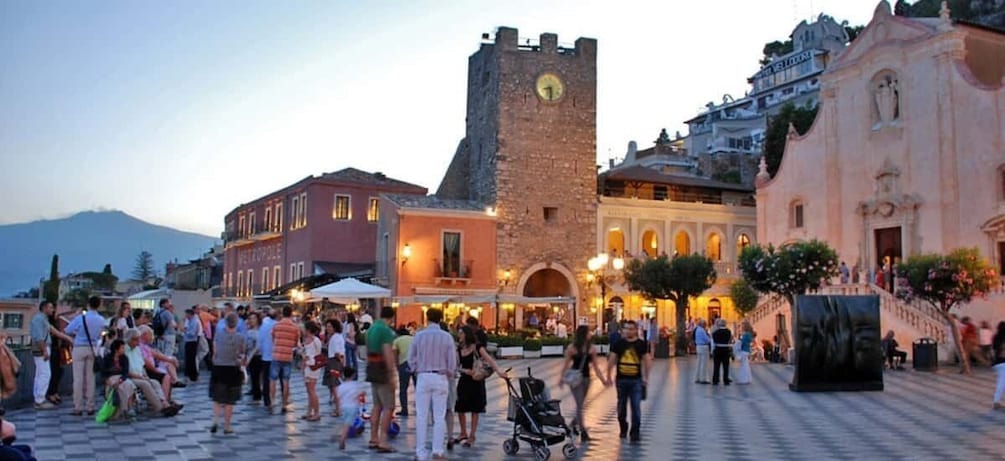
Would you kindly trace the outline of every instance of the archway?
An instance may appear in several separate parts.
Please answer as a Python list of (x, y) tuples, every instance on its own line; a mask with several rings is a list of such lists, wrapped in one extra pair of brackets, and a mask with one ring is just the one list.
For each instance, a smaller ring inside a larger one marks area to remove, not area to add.
[(607, 247), (611, 256), (623, 256), (625, 253), (625, 239), (624, 232), (619, 228), (613, 228), (608, 231), (607, 238)]
[(642, 246), (641, 249), (648, 256), (653, 258), (659, 255), (659, 244), (656, 232), (652, 230), (648, 230), (643, 233), (641, 242)]
[(675, 237), (675, 254), (681, 256), (685, 256), (689, 255), (691, 251), (690, 242), (690, 238), (688, 234), (684, 231), (679, 231)]
[[(568, 311), (573, 321), (576, 317), (576, 302), (579, 298), (579, 289), (574, 274), (566, 267), (557, 263), (537, 263), (528, 268), (520, 278), (516, 292), (527, 298), (553, 298), (558, 297), (567, 298), (571, 307)], [(542, 326), (551, 311), (549, 305), (540, 305), (536, 307), (526, 306), (518, 310), (515, 323), (521, 327), (526, 325), (530, 312), (536, 312)]]
[(708, 313), (708, 321), (711, 326), (716, 320), (722, 317), (722, 311), (721, 304), (720, 300), (716, 298), (712, 298), (708, 303), (707, 307)]
[(717, 233), (713, 233), (708, 236), (706, 244), (706, 256), (714, 262), (718, 262), (722, 260), (721, 255), (721, 236)]
[(736, 249), (736, 256), (735, 260), (738, 261), (741, 254), (743, 250), (751, 245), (751, 241), (749, 236), (745, 233), (741, 233), (737, 236)]
[(572, 297), (572, 291), (570, 283), (566, 276), (557, 270), (549, 268), (545, 268), (535, 272), (527, 279), (522, 292), (523, 296), (535, 298), (560, 297)]

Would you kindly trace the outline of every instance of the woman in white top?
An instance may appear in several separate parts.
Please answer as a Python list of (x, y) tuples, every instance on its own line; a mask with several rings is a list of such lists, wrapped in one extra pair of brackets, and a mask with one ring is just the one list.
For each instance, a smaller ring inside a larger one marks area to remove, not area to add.
[(308, 321), (305, 326), (305, 335), (303, 348), (304, 366), (303, 370), (306, 388), (308, 396), (308, 404), (307, 413), (301, 418), (308, 421), (320, 421), (319, 402), (316, 389), (317, 382), (320, 378), (325, 364), (320, 363), (322, 351), (322, 345), (320, 340), (317, 335), (320, 333), (320, 328), (316, 322)]
[(341, 416), (341, 407), (338, 399), (337, 388), (341, 383), (341, 376), (345, 367), (346, 342), (342, 332), (342, 323), (337, 320), (329, 320), (326, 325), (326, 333), (329, 339), (327, 347), (328, 359), (323, 382), (330, 390), (330, 401), (335, 407), (331, 414), (336, 417)]

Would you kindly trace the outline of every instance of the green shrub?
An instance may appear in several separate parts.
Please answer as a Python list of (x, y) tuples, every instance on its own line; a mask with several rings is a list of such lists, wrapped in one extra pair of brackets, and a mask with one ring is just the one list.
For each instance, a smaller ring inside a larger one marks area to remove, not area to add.
[(532, 328), (524, 328), (516, 331), (516, 334), (522, 337), (527, 338), (532, 338), (540, 336), (540, 331), (536, 329)]
[(592, 343), (596, 345), (608, 345), (609, 343), (609, 337), (606, 335), (594, 335), (592, 339)]
[(525, 351), (540, 351), (542, 348), (542, 344), (541, 340), (537, 339), (529, 339), (524, 343), (523, 347)]
[(541, 344), (544, 346), (567, 346), (571, 342), (568, 338), (563, 339), (556, 336), (545, 336), (540, 339)]
[(499, 347), (520, 347), (524, 346), (525, 339), (519, 336), (498, 336), (495, 341)]

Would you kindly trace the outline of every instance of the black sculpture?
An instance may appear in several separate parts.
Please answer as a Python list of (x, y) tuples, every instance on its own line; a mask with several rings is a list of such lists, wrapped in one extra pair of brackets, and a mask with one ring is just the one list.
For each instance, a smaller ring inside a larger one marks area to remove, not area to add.
[(795, 349), (795, 372), (789, 390), (802, 392), (825, 391), (866, 391), (883, 390), (883, 358), (881, 348), (879, 297), (869, 296), (796, 296), (794, 321)]

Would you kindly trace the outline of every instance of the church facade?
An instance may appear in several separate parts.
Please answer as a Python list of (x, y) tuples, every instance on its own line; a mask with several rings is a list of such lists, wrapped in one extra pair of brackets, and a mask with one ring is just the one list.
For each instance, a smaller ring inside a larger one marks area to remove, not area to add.
[(906, 18), (893, 15), (886, 0), (880, 3), (870, 24), (821, 77), (821, 106), (812, 128), (802, 137), (791, 130), (780, 169), (772, 179), (762, 170), (756, 183), (758, 241), (778, 245), (817, 238), (829, 242), (849, 267), (858, 266), (862, 272), (921, 253), (945, 253), (955, 248), (975, 246), (1000, 269), (1005, 266), (1005, 34), (952, 19), (947, 8), (939, 18)]

